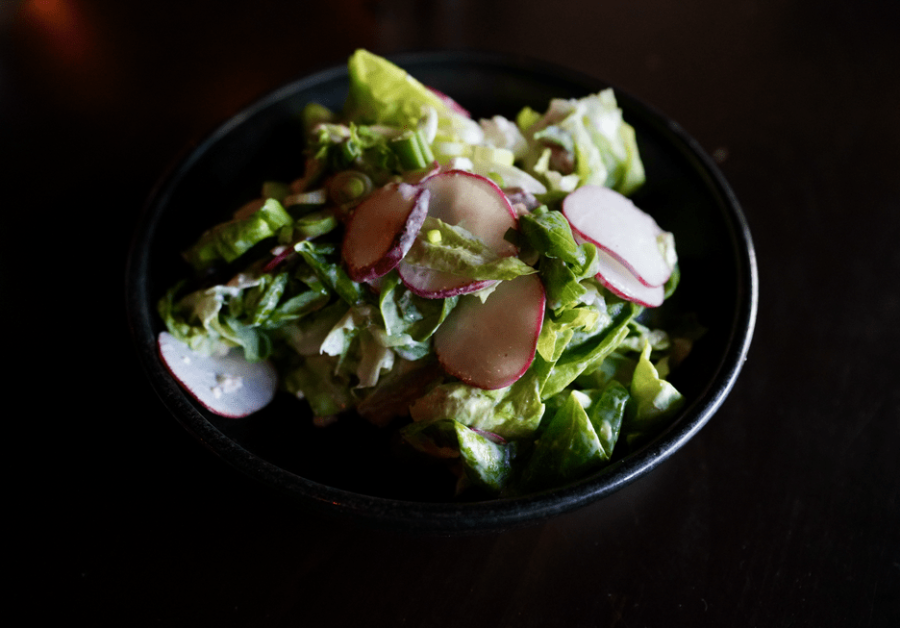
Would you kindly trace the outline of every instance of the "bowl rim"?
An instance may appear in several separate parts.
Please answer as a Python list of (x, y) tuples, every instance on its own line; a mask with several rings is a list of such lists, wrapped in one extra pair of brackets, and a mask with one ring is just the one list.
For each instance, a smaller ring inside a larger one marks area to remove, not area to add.
[[(191, 403), (160, 362), (151, 315), (156, 309), (147, 305), (150, 241), (156, 229), (161, 209), (167, 204), (179, 181), (201, 157), (229, 133), (257, 113), (298, 92), (349, 75), (344, 64), (311, 73), (276, 88), (229, 118), (201, 141), (190, 146), (159, 179), (145, 203), (132, 238), (126, 266), (126, 310), (130, 332), (144, 371), (162, 402), (189, 433), (233, 467), (280, 492), (301, 498), (304, 504), (324, 514), (413, 531), (445, 533), (479, 531), (514, 527), (541, 521), (606, 497), (656, 468), (694, 436), (718, 410), (733, 387), (749, 351), (757, 317), (759, 282), (755, 250), (747, 221), (735, 195), (712, 158), (679, 125), (629, 93), (613, 86), (621, 108), (641, 114), (642, 121), (672, 143), (703, 177), (709, 192), (715, 196), (728, 229), (737, 272), (737, 308), (732, 321), (726, 349), (713, 376), (697, 397), (666, 430), (641, 449), (591, 475), (566, 486), (524, 496), (476, 502), (416, 502), (367, 495), (336, 488), (301, 477), (251, 453), (211, 424)], [(414, 76), (416, 65), (475, 65), (532, 75), (547, 75), (595, 91), (612, 85), (595, 77), (553, 63), (520, 55), (471, 51), (424, 51), (385, 56)]]

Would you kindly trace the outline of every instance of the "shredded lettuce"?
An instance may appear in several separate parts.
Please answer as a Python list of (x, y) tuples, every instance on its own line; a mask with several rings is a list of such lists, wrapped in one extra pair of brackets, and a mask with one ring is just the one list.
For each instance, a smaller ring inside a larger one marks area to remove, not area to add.
[(515, 256), (501, 257), (483, 242), (462, 227), (450, 225), (436, 218), (429, 216), (425, 220), (419, 235), (404, 259), (407, 264), (450, 273), (478, 280), (510, 280), (522, 275), (534, 273), (538, 271)]
[[(565, 192), (574, 190), (572, 175), (577, 175), (578, 185), (596, 184), (610, 187), (626, 195), (632, 194), (645, 182), (645, 175), (633, 128), (625, 122), (612, 89), (606, 89), (594, 95), (572, 100), (554, 99), (545, 113), (538, 119), (532, 109), (524, 109), (516, 119), (530, 146), (526, 159), (534, 173), (547, 179), (550, 189)], [(557, 167), (550, 165), (555, 151), (557, 155)]]
[(262, 241), (276, 235), (282, 227), (289, 227), (294, 221), (277, 200), (270, 198), (255, 212), (246, 218), (220, 224), (203, 234), (196, 244), (185, 252), (185, 258), (195, 269), (200, 270), (207, 268), (218, 261), (232, 262)]
[(510, 386), (494, 390), (485, 390), (457, 382), (441, 384), (415, 402), (409, 409), (414, 422), (432, 422), (445, 419), (453, 419), (467, 426), (491, 432), (510, 439), (528, 437), (534, 432), (540, 422), (544, 409), (539, 393), (538, 380), (532, 375), (527, 374)]

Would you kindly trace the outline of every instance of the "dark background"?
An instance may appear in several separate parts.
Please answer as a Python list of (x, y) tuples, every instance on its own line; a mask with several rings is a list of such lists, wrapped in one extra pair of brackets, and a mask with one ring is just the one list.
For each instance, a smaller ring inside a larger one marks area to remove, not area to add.
[[(5, 1), (0, 6), (0, 274), (5, 347), (13, 373), (6, 378), (8, 516), (18, 523), (13, 543), (27, 552), (27, 571), (15, 569), (32, 625), (45, 625), (45, 614), (59, 610), (72, 622), (102, 626), (745, 626), (900, 626), (900, 330), (900, 157), (899, 4), (890, 1), (712, 0), (605, 2), (334, 0), (325, 3), (68, 0)], [(129, 335), (124, 303), (124, 263), (139, 211), (156, 182), (191, 145), (245, 105), (286, 81), (343, 62), (359, 46), (380, 54), (427, 49), (472, 49), (532, 55), (607, 80), (677, 120), (716, 159), (742, 204), (755, 240), (761, 277), (758, 328), (740, 380), (715, 418), (662, 468), (599, 503), (527, 529), (457, 538), (369, 530), (308, 514), (232, 470), (197, 443), (170, 417), (141, 372)]]

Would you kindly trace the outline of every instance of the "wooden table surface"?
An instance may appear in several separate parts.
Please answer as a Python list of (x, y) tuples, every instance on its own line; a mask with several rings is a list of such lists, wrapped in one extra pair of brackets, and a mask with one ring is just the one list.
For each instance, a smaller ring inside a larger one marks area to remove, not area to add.
[[(87, 626), (362, 626), (875, 627), (900, 625), (900, 111), (899, 4), (886, 1), (735, 0), (596, 2), (333, 0), (327, 3), (73, 0), (6, 1), (0, 7), (0, 143), (4, 245), (0, 251), (7, 352), (20, 359), (7, 396), (27, 393), (26, 409), (6, 406), (11, 433), (13, 508), (35, 578), (21, 579), (31, 625), (45, 625), (51, 611)], [(158, 179), (183, 151), (249, 102), (291, 79), (344, 61), (359, 46), (380, 54), (431, 49), (473, 49), (530, 55), (601, 78), (651, 104), (681, 124), (718, 162), (741, 202), (756, 242), (760, 275), (760, 306), (755, 338), (740, 379), (717, 415), (691, 442), (656, 471), (601, 502), (534, 526), (508, 532), (453, 538), (368, 529), (311, 516), (234, 471), (192, 439), (168, 413), (141, 371), (130, 336), (124, 306), (124, 264), (139, 210)]]

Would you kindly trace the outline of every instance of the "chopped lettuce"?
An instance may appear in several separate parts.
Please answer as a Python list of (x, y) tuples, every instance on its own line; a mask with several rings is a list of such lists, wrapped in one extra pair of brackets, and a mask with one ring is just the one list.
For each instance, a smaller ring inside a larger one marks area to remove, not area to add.
[(219, 261), (232, 262), (259, 243), (278, 234), (281, 228), (290, 226), (294, 221), (277, 200), (270, 198), (255, 212), (246, 218), (220, 224), (203, 234), (196, 244), (185, 252), (185, 258), (195, 269), (202, 270)]
[(272, 353), (273, 337), (282, 326), (324, 306), (328, 298), (319, 283), (307, 284), (302, 277), (283, 272), (278, 274), (239, 274), (226, 284), (200, 289), (178, 298), (183, 283), (172, 288), (159, 303), (159, 311), (170, 332), (193, 349), (207, 355), (222, 354), (232, 347), (243, 346), (245, 358), (250, 361), (257, 361), (267, 357)]
[(282, 384), (289, 393), (307, 401), (315, 417), (327, 417), (339, 414), (352, 408), (356, 401), (352, 393), (350, 380), (337, 367), (338, 359), (331, 356), (308, 356), (298, 365), (286, 372), (282, 379)]
[(636, 402), (635, 410), (626, 423), (629, 442), (633, 443), (653, 435), (680, 409), (684, 402), (684, 398), (672, 384), (661, 378), (650, 358), (652, 347), (649, 341), (645, 344), (635, 368), (630, 391)]
[(437, 118), (436, 136), (446, 140), (461, 140), (471, 144), (477, 144), (483, 141), (484, 134), (477, 122), (458, 112), (440, 94), (425, 86), (396, 65), (364, 50), (357, 50), (348, 63), (350, 86), (344, 109), (345, 117), (365, 123), (385, 125), (407, 130), (417, 130), (420, 121), (429, 115), (429, 108)]
[(644, 183), (645, 173), (639, 154), (633, 127), (625, 122), (612, 89), (606, 89), (594, 95), (572, 100), (553, 99), (543, 117), (536, 118), (532, 109), (523, 110), (517, 120), (530, 148), (525, 159), (534, 173), (546, 179), (551, 189), (566, 192), (574, 190), (572, 175), (577, 175), (577, 185), (595, 184), (607, 186), (629, 196)]
[(401, 128), (414, 128), (423, 115), (423, 107), (432, 107), (439, 115), (450, 116), (449, 107), (441, 98), (403, 70), (385, 59), (364, 50), (357, 50), (351, 57), (348, 63), (350, 86), (343, 110), (346, 118), (370, 124), (374, 123)]
[(489, 119), (484, 119), (479, 122), (484, 134), (485, 145), (504, 149), (510, 152), (514, 160), (521, 160), (528, 152), (528, 143), (517, 124), (501, 116), (497, 115)]
[(598, 325), (593, 329), (580, 334), (574, 333), (569, 343), (552, 365), (541, 389), (541, 397), (545, 399), (560, 392), (574, 382), (578, 376), (599, 366), (609, 354), (615, 350), (628, 333), (628, 324), (640, 311), (641, 307), (629, 302), (612, 316), (607, 325)]
[(462, 227), (450, 225), (436, 218), (429, 216), (425, 220), (418, 237), (404, 259), (408, 264), (454, 274), (478, 280), (510, 280), (522, 275), (533, 274), (536, 270), (515, 256), (500, 257), (487, 245)]
[(578, 394), (571, 392), (563, 403), (556, 411), (539, 437), (535, 440), (533, 452), (524, 471), (524, 485), (531, 490), (542, 489), (566, 483), (579, 478), (602, 462), (605, 452), (603, 446), (589, 417), (582, 404)]
[(338, 247), (328, 242), (319, 244), (305, 240), (296, 244), (294, 248), (312, 269), (321, 282), (346, 302), (352, 306), (365, 298), (365, 288), (350, 279), (340, 262), (340, 257)]
[(396, 270), (382, 278), (379, 296), (379, 308), (382, 316), (385, 339), (394, 339), (394, 345), (426, 342), (446, 318), (458, 301), (458, 297), (451, 297), (444, 299), (428, 299), (415, 295), (403, 285)]
[(499, 494), (507, 485), (511, 472), (509, 447), (494, 441), (486, 435), (452, 419), (444, 419), (429, 423), (413, 423), (402, 429), (401, 434), (406, 442), (423, 453), (437, 457), (457, 460), (460, 464), (457, 492), (461, 492), (470, 485), (477, 486), (489, 494)]
[(612, 379), (600, 392), (591, 391), (592, 404), (587, 408), (589, 418), (602, 447), (601, 460), (606, 463), (612, 459), (616, 443), (620, 433), (623, 420), (631, 397), (625, 386)]
[(544, 409), (539, 393), (538, 380), (533, 376), (527, 374), (510, 386), (494, 390), (481, 389), (458, 382), (441, 384), (415, 402), (410, 408), (410, 413), (414, 421), (427, 423), (445, 419), (454, 419), (467, 426), (487, 431), (509, 439), (528, 437), (538, 428)]

